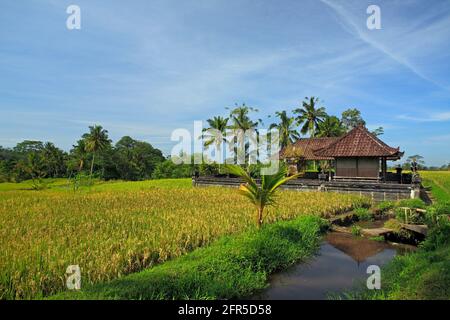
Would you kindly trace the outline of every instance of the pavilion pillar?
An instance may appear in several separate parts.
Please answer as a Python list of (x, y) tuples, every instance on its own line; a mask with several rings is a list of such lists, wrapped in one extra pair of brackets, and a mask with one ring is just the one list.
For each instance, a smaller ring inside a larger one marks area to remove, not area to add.
[(382, 161), (381, 159), (382, 165), (382, 176), (385, 183), (387, 180), (387, 159), (386, 157), (382, 157)]

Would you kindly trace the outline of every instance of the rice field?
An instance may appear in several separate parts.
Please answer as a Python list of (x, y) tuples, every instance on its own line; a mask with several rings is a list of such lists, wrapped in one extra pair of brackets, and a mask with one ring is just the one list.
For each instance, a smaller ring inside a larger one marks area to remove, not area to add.
[[(91, 191), (73, 192), (57, 187), (42, 191), (16, 190), (0, 191), (0, 299), (38, 299), (65, 290), (65, 270), (70, 265), (80, 265), (83, 284), (108, 281), (184, 254), (200, 246), (204, 246), (222, 236), (245, 231), (255, 226), (255, 215), (253, 207), (233, 189), (216, 187), (206, 188), (192, 188), (187, 185), (188, 181), (168, 181), (150, 182), (151, 187), (143, 188), (145, 182), (136, 183), (130, 182), (111, 183), (93, 187)], [(306, 214), (325, 216), (348, 210), (354, 205), (369, 201), (352, 195), (324, 193), (284, 191), (279, 193), (278, 206), (267, 211), (266, 223), (288, 219)]]
[(431, 191), (433, 195), (437, 201), (450, 201), (450, 171), (423, 171), (419, 173), (423, 179), (424, 186), (431, 187)]

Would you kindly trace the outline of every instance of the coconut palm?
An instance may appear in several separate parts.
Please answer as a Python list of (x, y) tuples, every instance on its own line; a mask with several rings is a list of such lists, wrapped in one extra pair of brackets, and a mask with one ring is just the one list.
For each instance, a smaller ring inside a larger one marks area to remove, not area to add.
[[(237, 132), (239, 130), (244, 133), (249, 130), (253, 130), (257, 131), (258, 124), (263, 122), (259, 119), (256, 121), (254, 121), (250, 118), (249, 113), (252, 112), (258, 112), (258, 109), (246, 106), (245, 103), (240, 106), (236, 105), (235, 108), (230, 111), (230, 116), (231, 124), (229, 128)], [(248, 151), (248, 141), (245, 141), (245, 136), (239, 136), (235, 138), (234, 145), (235, 143), (234, 150), (236, 159), (237, 161), (237, 150), (236, 143), (242, 151), (242, 147), (245, 151), (245, 159), (249, 158)]]
[(299, 133), (294, 129), (295, 121), (295, 117), (288, 117), (286, 111), (278, 112), (278, 110), (275, 114), (280, 120), (280, 122), (271, 124), (269, 128), (271, 129), (275, 128), (278, 129), (279, 133), (280, 146), (283, 148), (291, 144), (299, 139)]
[(255, 206), (257, 213), (257, 225), (259, 229), (262, 225), (263, 221), (264, 208), (268, 206), (276, 204), (276, 192), (278, 187), (290, 180), (298, 177), (298, 174), (292, 176), (286, 177), (287, 172), (285, 168), (280, 170), (279, 172), (273, 175), (262, 175), (260, 185), (258, 185), (254, 179), (240, 166), (234, 165), (227, 165), (228, 173), (241, 177), (245, 182), (239, 188), (238, 192), (248, 198)]
[[(229, 118), (225, 118), (220, 116), (215, 116), (211, 119), (207, 120), (209, 127), (202, 130), (207, 133), (202, 135), (206, 140), (204, 143), (205, 149), (214, 144), (216, 147), (216, 152), (222, 155), (222, 143), (227, 142), (226, 137), (226, 129), (228, 128), (228, 124)], [(219, 162), (219, 174), (220, 172), (220, 164)]]
[(92, 179), (93, 169), (95, 158), (96, 153), (105, 149), (112, 141), (108, 138), (108, 131), (102, 128), (102, 126), (96, 125), (89, 127), (90, 132), (82, 136), (84, 140), (85, 146), (85, 150), (92, 153), (92, 158), (90, 170), (90, 180)]
[(249, 112), (258, 112), (259, 110), (255, 108), (247, 106), (245, 103), (240, 106), (236, 104), (234, 108), (230, 111), (230, 117), (232, 121), (231, 127), (235, 129), (240, 129), (245, 131), (246, 130), (255, 129), (261, 121), (259, 118), (257, 121), (252, 121), (249, 116)]
[(324, 107), (316, 107), (320, 103), (319, 98), (313, 97), (305, 97), (305, 101), (302, 102), (302, 107), (294, 110), (293, 112), (299, 116), (296, 119), (299, 125), (302, 125), (301, 129), (301, 133), (305, 134), (309, 133), (311, 137), (314, 137), (318, 129), (319, 123), (323, 122), (324, 118), (328, 115), (327, 114)]
[(74, 159), (75, 162), (76, 160), (78, 170), (80, 173), (82, 169), (83, 171), (84, 163), (85, 163), (88, 156), (88, 152), (86, 151), (85, 140), (83, 139), (79, 139), (81, 140), (78, 140), (76, 145), (73, 145), (73, 149), (71, 150), (71, 154)]
[(319, 123), (318, 128), (317, 137), (338, 137), (344, 134), (345, 132), (346, 131), (341, 122), (336, 116), (326, 116), (323, 122)]

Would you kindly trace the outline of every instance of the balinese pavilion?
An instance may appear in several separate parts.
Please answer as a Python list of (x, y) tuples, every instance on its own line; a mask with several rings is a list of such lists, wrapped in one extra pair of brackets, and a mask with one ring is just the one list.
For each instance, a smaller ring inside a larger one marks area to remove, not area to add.
[[(329, 174), (328, 179), (339, 180), (337, 179), (354, 180), (371, 180), (383, 182), (392, 181), (396, 181), (401, 182), (400, 177), (393, 177), (387, 174), (387, 160), (399, 160), (403, 155), (399, 148), (394, 148), (389, 146), (367, 130), (364, 126), (360, 125), (341, 137), (335, 138), (306, 138), (300, 139), (295, 143), (283, 149), (280, 153), (280, 158), (285, 160), (290, 167), (290, 173), (296, 172), (305, 172), (308, 161), (319, 162), (324, 173), (328, 170)], [(335, 174), (332, 174), (332, 167)]]

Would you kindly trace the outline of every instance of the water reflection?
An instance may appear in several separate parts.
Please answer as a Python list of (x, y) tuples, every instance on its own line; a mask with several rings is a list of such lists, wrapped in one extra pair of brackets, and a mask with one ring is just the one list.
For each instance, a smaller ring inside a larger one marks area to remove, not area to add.
[(398, 247), (382, 242), (372, 241), (364, 238), (354, 237), (349, 234), (332, 232), (328, 234), (324, 240), (316, 257), (305, 263), (301, 263), (271, 277), (270, 286), (265, 290), (253, 298), (258, 299), (266, 299), (270, 300), (283, 299), (301, 299), (326, 299), (330, 293), (340, 293), (350, 289), (358, 282), (365, 282), (368, 276), (366, 272), (368, 265), (375, 265), (381, 266), (390, 261), (396, 254), (404, 252), (405, 246)]

